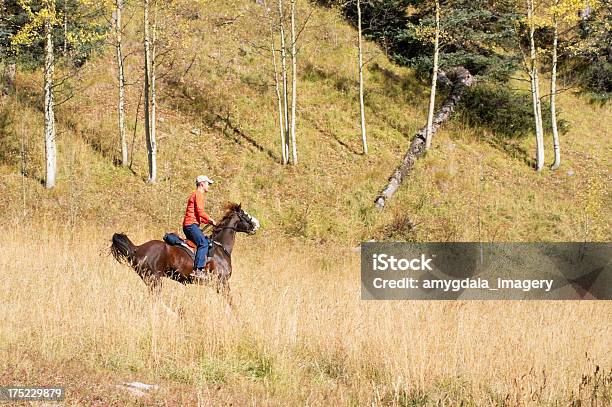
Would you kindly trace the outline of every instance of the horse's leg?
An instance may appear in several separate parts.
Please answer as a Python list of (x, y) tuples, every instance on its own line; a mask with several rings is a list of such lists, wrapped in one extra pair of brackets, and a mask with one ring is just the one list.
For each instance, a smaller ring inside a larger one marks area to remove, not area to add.
[(222, 282), (221, 283), (222, 277), (218, 276), (217, 277), (214, 282), (214, 287), (217, 294), (218, 294), (221, 292)]
[(152, 271), (147, 268), (141, 266), (137, 268), (137, 272), (149, 290), (150, 294), (154, 297), (160, 296), (161, 288), (161, 280), (159, 275), (153, 271)]
[(162, 283), (160, 277), (154, 274), (152, 274), (149, 276), (144, 278), (145, 283), (149, 289), (151, 295), (155, 298), (159, 298), (161, 294)]
[(229, 307), (230, 311), (235, 311), (235, 309), (232, 298), (230, 286), (228, 280), (224, 277), (220, 282), (220, 290), (222, 295), (226, 301)]
[(155, 272), (148, 263), (146, 256), (144, 259), (139, 259), (138, 263), (133, 265), (134, 270), (136, 271), (138, 275), (143, 281), (149, 290), (151, 295), (158, 295), (161, 288), (161, 284), (159, 276)]
[(161, 273), (155, 272), (144, 274), (139, 274), (147, 286), (153, 301), (154, 308), (156, 308), (158, 304), (163, 308), (165, 312), (173, 317), (177, 317), (179, 315), (168, 306), (164, 302), (161, 295), (162, 282), (161, 277)]

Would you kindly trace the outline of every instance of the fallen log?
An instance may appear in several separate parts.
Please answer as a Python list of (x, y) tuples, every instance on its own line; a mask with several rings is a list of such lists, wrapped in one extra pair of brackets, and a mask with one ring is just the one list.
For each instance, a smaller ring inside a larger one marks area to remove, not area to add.
[[(375, 206), (379, 209), (383, 209), (387, 199), (391, 198), (412, 169), (417, 159), (423, 155), (425, 151), (425, 142), (427, 126), (423, 126), (416, 134), (413, 138), (409, 148), (399, 165), (388, 179), (388, 183), (375, 200)], [(441, 81), (448, 82), (452, 77), (452, 88), (450, 93), (444, 101), (439, 109), (435, 114), (432, 127), (432, 136), (435, 134), (440, 126), (451, 118), (457, 104), (465, 92), (474, 82), (474, 78), (468, 70), (462, 67), (458, 67), (447, 73), (441, 72), (440, 75)]]

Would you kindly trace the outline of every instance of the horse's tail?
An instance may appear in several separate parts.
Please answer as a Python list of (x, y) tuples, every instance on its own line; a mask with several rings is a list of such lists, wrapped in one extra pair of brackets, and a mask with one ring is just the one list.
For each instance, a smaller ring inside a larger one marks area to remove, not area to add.
[(110, 250), (112, 254), (118, 262), (127, 262), (131, 264), (135, 261), (135, 255), (136, 247), (126, 235), (122, 233), (114, 233), (112, 239), (112, 244)]

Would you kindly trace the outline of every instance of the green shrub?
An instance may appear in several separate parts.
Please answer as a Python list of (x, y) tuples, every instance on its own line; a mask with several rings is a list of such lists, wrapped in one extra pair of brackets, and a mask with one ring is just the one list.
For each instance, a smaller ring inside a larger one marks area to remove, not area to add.
[[(513, 91), (507, 88), (490, 85), (478, 85), (468, 91), (458, 108), (458, 116), (469, 126), (485, 128), (499, 136), (514, 138), (522, 137), (531, 133), (534, 128), (532, 100), (531, 95), (524, 92)], [(551, 131), (550, 104), (542, 100), (542, 112), (545, 131)], [(559, 118), (561, 112), (557, 111), (558, 128), (561, 133), (566, 133), (568, 129), (568, 122)]]

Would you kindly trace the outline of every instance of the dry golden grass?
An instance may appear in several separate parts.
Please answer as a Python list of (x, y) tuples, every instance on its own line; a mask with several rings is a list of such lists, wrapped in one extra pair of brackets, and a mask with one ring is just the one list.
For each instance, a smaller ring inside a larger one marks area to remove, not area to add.
[[(235, 253), (235, 273), (231, 280), (238, 311), (230, 313), (222, 299), (207, 288), (166, 283), (162, 294), (163, 302), (178, 312), (174, 315), (152, 300), (136, 274), (106, 254), (111, 230), (83, 228), (76, 231), (48, 224), (41, 229), (33, 250), (27, 229), (7, 227), (0, 245), (3, 295), (0, 301), (0, 377), (3, 383), (64, 385), (68, 387), (67, 404), (168, 404), (301, 405), (564, 405), (581, 401), (603, 406), (610, 402), (612, 373), (610, 306), (608, 302), (367, 302), (360, 300), (359, 255), (351, 249), (296, 247), (258, 237), (240, 237)], [(132, 398), (114, 385), (133, 379), (160, 384), (163, 388), (143, 401)], [(135, 232), (134, 241), (143, 242), (147, 233)]]

